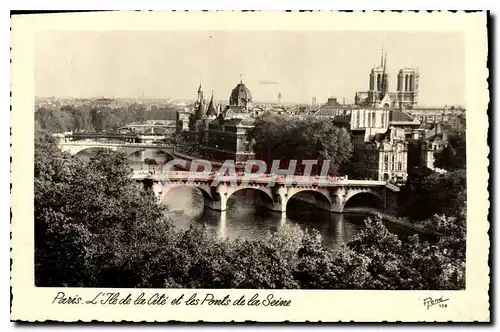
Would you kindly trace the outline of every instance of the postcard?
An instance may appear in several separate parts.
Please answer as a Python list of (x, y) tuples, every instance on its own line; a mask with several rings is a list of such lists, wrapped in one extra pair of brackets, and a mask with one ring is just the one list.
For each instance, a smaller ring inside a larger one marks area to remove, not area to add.
[(118, 12), (99, 12), (19, 15), (12, 16), (12, 60), (11, 321), (279, 322), (489, 322), (489, 299), (488, 144), (488, 12)]

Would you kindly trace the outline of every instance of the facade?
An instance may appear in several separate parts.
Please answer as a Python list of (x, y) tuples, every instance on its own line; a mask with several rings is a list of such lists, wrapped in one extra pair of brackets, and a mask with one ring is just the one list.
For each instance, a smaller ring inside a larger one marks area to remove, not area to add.
[(387, 71), (387, 55), (382, 54), (381, 59), (380, 66), (372, 68), (369, 77), (369, 90), (356, 92), (354, 100), (356, 105), (361, 107), (411, 109), (418, 103), (419, 79), (419, 73), (418, 69), (410, 67), (406, 67), (399, 70), (397, 77), (397, 91), (391, 92), (389, 87), (390, 75)]
[(212, 160), (224, 161), (227, 160), (233, 160), (237, 163), (242, 163), (250, 159), (254, 159), (254, 155), (251, 144), (248, 140), (247, 131), (254, 127), (254, 118), (249, 117), (245, 119), (237, 118), (225, 119), (221, 116), (216, 119), (211, 121), (206, 131), (207, 137), (206, 143), (201, 147), (201, 151), (204, 156)]
[[(249, 141), (248, 143), (247, 134), (248, 130), (252, 128), (255, 120), (252, 116), (252, 98), (250, 90), (241, 81), (232, 91), (229, 98), (229, 104), (224, 107), (214, 101), (213, 92), (209, 102), (205, 102), (203, 91), (201, 85), (198, 89), (197, 95), (197, 99), (186, 121), (186, 112), (178, 112), (178, 117), (177, 130), (187, 132), (188, 139), (192, 144), (194, 149), (200, 157), (218, 161), (233, 160), (237, 163), (241, 163), (249, 159), (255, 158)], [(186, 122), (188, 129), (186, 130)]]
[(187, 111), (179, 111), (177, 112), (176, 121), (176, 133), (180, 133), (180, 132), (189, 130), (189, 119), (191, 115), (191, 112)]
[(367, 142), (360, 143), (356, 150), (358, 169), (362, 169), (366, 178), (376, 180), (389, 181), (395, 183), (401, 183), (405, 182), (407, 178), (408, 160), (408, 143), (405, 137), (404, 129), (401, 128), (389, 127), (386, 132), (376, 134)]
[(409, 157), (415, 162), (412, 166), (424, 166), (433, 170), (439, 170), (434, 165), (435, 158), (434, 154), (444, 148), (448, 143), (448, 133), (454, 129), (449, 125), (439, 123), (437, 124), (433, 124), (432, 127), (426, 129), (424, 134), (419, 139), (414, 141), (415, 142), (409, 152), (413, 156)]
[(420, 137), (421, 133), (419, 130), (420, 122), (414, 119), (405, 111), (393, 109), (362, 108), (364, 109), (352, 109), (350, 116), (350, 128), (354, 150), (354, 168), (356, 171), (356, 176), (369, 179), (389, 181), (395, 183), (402, 183), (407, 180), (409, 139)]

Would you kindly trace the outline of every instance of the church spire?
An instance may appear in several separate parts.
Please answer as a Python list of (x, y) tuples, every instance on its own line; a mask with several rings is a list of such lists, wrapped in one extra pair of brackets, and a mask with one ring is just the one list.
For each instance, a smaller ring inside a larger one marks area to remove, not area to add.
[(384, 96), (388, 91), (388, 75), (386, 70), (386, 66), (387, 54), (386, 52), (384, 58), (383, 62), (383, 66), (382, 81), (382, 96)]
[(382, 47), (381, 54), (380, 67), (383, 67), (384, 65), (384, 51)]

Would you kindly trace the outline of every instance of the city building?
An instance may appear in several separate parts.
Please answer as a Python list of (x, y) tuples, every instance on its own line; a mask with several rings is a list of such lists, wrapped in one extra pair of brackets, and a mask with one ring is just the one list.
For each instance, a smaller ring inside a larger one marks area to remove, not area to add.
[(201, 154), (211, 160), (223, 161), (228, 160), (232, 160), (237, 163), (241, 163), (250, 159), (254, 159), (254, 155), (251, 144), (248, 140), (248, 130), (254, 127), (255, 120), (253, 117), (224, 119), (223, 116), (219, 116), (218, 118), (210, 122), (206, 131), (207, 137), (207, 141), (201, 148)]
[(450, 125), (439, 123), (430, 125), (426, 123), (425, 129), (425, 133), (411, 144), (409, 150), (409, 158), (412, 162), (411, 167), (426, 167), (435, 170), (439, 170), (434, 166), (435, 158), (435, 153), (442, 150), (448, 143), (448, 136), (450, 132), (454, 131)]
[[(192, 110), (187, 117), (186, 112), (178, 112), (178, 119), (177, 128), (178, 132), (187, 132), (188, 139), (199, 156), (207, 159), (220, 161), (233, 160), (238, 164), (254, 157), (251, 145), (247, 138), (247, 131), (253, 127), (255, 119), (252, 116), (252, 96), (250, 91), (241, 80), (231, 92), (229, 99), (229, 104), (224, 107), (221, 104), (217, 105), (212, 94), (210, 101), (206, 103), (201, 85), (198, 89), (197, 99), (194, 104)], [(186, 131), (186, 122), (188, 122), (188, 130)]]
[(414, 138), (418, 138), (421, 134), (419, 130), (420, 122), (412, 118), (409, 114), (404, 111), (395, 109), (352, 109), (350, 116), (350, 129), (352, 137), (352, 143), (354, 147), (354, 154), (353, 163), (355, 163), (356, 175), (365, 178), (390, 181), (396, 183), (402, 183), (407, 180), (408, 160), (408, 140)]
[(362, 177), (370, 179), (388, 181), (399, 184), (403, 183), (407, 180), (408, 158), (408, 143), (406, 139), (404, 129), (391, 126), (384, 132), (375, 134), (367, 141), (359, 144), (355, 151), (355, 167)]
[(460, 106), (454, 106), (448, 107), (447, 106), (440, 108), (430, 108), (418, 107), (407, 111), (416, 119), (417, 119), (423, 123), (432, 124), (440, 123), (445, 124), (449, 124), (454, 130), (459, 131), (465, 130), (466, 126), (466, 118), (465, 109)]

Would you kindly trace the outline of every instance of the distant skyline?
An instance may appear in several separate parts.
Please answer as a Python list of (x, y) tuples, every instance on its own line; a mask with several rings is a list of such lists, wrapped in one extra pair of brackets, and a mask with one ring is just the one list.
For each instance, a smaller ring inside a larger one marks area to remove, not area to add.
[(465, 73), (464, 36), (460, 33), (436, 32), (378, 32), (318, 31), (134, 31), (74, 32), (40, 32), (35, 39), (35, 94), (39, 97), (103, 97), (134, 98), (142, 95), (146, 98), (195, 99), (200, 81), (208, 100), (213, 89), (215, 100), (227, 103), (231, 91), (241, 79), (250, 90), (254, 101), (276, 101), (281, 91), (283, 103), (311, 103), (313, 96), (319, 105), (332, 96), (349, 103), (353, 102), (355, 92), (368, 90), (370, 69), (380, 63), (381, 48), (387, 53), (387, 66), (390, 90), (395, 92), (397, 71), (406, 66), (417, 67), (420, 72), (419, 106), (465, 105)]

